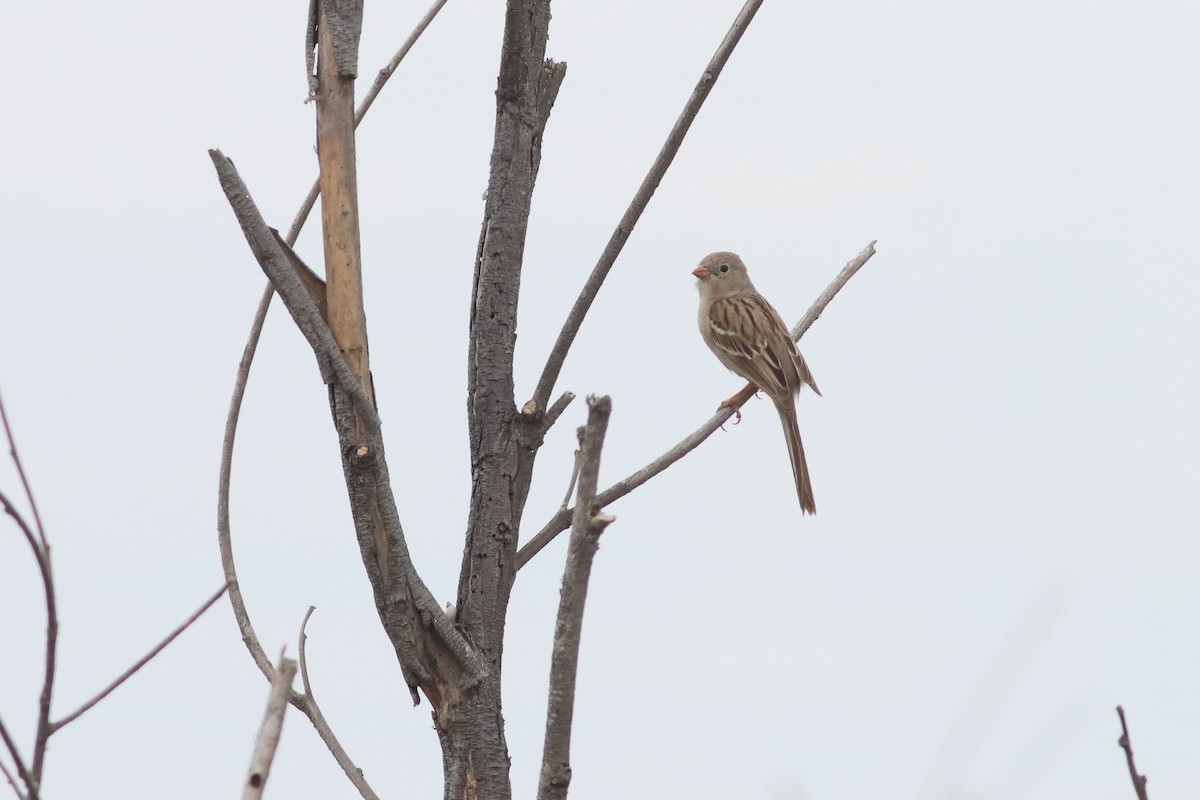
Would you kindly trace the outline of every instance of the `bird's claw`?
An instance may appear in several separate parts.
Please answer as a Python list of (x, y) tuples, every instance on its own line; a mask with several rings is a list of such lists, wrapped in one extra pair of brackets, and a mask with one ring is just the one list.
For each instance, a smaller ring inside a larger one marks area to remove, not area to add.
[[(736, 403), (737, 397), (736, 397), (723, 401), (718, 408), (718, 414), (721, 410), (728, 409), (732, 409), (735, 420), (733, 424), (736, 425), (741, 422), (742, 415)], [(720, 429), (724, 430), (724, 424), (722, 424)]]

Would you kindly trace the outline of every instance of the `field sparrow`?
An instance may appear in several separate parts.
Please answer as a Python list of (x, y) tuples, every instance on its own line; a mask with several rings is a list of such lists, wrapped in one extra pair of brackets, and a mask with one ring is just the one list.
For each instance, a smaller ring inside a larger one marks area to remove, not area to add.
[[(697, 279), (700, 298), (698, 319), (700, 332), (706, 344), (726, 367), (749, 381), (772, 400), (782, 422), (801, 508), (804, 513), (815, 514), (815, 503), (796, 416), (795, 396), (806, 383), (819, 395), (819, 390), (785, 323), (779, 314), (754, 288), (741, 257), (731, 252), (717, 252), (706, 256), (692, 273)], [(729, 407), (742, 397), (740, 393), (722, 403), (720, 407)]]

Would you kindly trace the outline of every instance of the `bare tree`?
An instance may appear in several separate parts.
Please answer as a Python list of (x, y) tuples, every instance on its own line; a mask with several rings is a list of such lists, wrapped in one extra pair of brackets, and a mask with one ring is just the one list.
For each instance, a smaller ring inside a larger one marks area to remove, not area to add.
[[(567, 67), (546, 57), (550, 0), (508, 0), (496, 91), (495, 131), (484, 214), (474, 267), (468, 352), (468, 425), (472, 470), (472, 487), (463, 560), (452, 614), (444, 612), (412, 564), (392, 492), (370, 369), (368, 340), (363, 307), (353, 131), (376, 93), (444, 2), (437, 2), (379, 78), (356, 114), (352, 104), (362, 12), (361, 0), (313, 0), (309, 30), (311, 86), (315, 100), (320, 179), (285, 237), (274, 232), (260, 215), (231, 161), (218, 151), (210, 151), (218, 177), (254, 255), (270, 281), (252, 328), (230, 406), (219, 490), (219, 542), (234, 611), (249, 653), (269, 680), (277, 674), (258, 641), (237, 583), (228, 512), (233, 441), (247, 376), (270, 297), (276, 291), (312, 349), (326, 384), (358, 543), (383, 629), (390, 641), (415, 704), (427, 698), (442, 747), (446, 798), (510, 798), (511, 789), (500, 699), (506, 614), (517, 571), (568, 525), (572, 529), (556, 631), (539, 798), (565, 798), (570, 778), (569, 743), (583, 605), (597, 538), (613, 518), (602, 510), (694, 449), (737, 410), (723, 409), (678, 445), (638, 471), (604, 490), (597, 489), (598, 468), (611, 400), (592, 397), (576, 463), (576, 497), (523, 544), (521, 531), (534, 463), (545, 435), (575, 396), (567, 391), (551, 402), (562, 367), (589, 308), (761, 1), (747, 1), (706, 67), (655, 160), (568, 313), (531, 398), (519, 405), (513, 377), (518, 302), (529, 214), (547, 123)], [(319, 190), (322, 200), (325, 276), (324, 283), (290, 250)], [(323, 721), (308, 684), (302, 649), (300, 665), (305, 691), (289, 699), (311, 719), (343, 769), (365, 798), (376, 796)], [(798, 339), (846, 281), (874, 254), (872, 242), (843, 269), (793, 332)]]
[[(58, 604), (51, 559), (51, 548), (30, 480), (26, 473), (4, 405), (0, 401), (0, 421), (10, 458), (17, 474), (24, 500), (25, 510), (4, 490), (0, 488), (0, 509), (9, 517), (28, 545), (35, 560), (41, 584), (46, 612), (46, 635), (43, 659), (43, 679), (38, 701), (34, 735), (29, 757), (24, 756), (16, 739), (0, 717), (0, 773), (18, 798), (36, 800), (40, 797), (48, 745), (51, 736), (89, 711), (129, 679), (195, 622), (226, 593), (224, 585), (208, 599), (186, 620), (125, 671), (79, 707), (55, 720), (52, 714), (58, 658)], [(11, 765), (6, 764), (5, 754)]]

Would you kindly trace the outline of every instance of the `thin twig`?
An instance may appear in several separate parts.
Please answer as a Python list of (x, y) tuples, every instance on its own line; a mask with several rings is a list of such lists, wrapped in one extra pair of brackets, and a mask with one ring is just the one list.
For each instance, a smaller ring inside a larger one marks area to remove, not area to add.
[[(426, 13), (388, 63), (378, 73), (372, 85), (355, 111), (354, 121), (355, 129), (359, 124), (387, 82), (394, 73), (413, 46), (448, 0), (437, 0)], [(290, 247), (294, 245), (302, 228), (315, 205), (320, 193), (319, 176), (313, 183), (293, 221), (285, 238)], [(258, 333), (252, 328), (251, 337), (257, 338)], [(261, 322), (257, 329), (261, 332)]]
[[(597, 503), (602, 506), (608, 505), (642, 485), (696, 448), (717, 430), (738, 410), (749, 396), (745, 396), (740, 402), (719, 411), (695, 431), (653, 461), (598, 494)], [(876, 241), (872, 242), (847, 263), (792, 330), (793, 338), (798, 340), (821, 315), (831, 301), (857, 271), (874, 255)], [(573, 509), (560, 509), (543, 527), (540, 531), (521, 547), (517, 555), (517, 569), (521, 568), (571, 523)]]
[(34, 520), (36, 535), (15, 507), (6, 497), (0, 496), (6, 512), (18, 523), (34, 553), (42, 580), (47, 620), (43, 683), (39, 701), (31, 768), (32, 784), (27, 784), (30, 800), (37, 800), (42, 776), (46, 747), (51, 730), (49, 717), (56, 669), (58, 623), (56, 597), (51, 562), (51, 551), (35, 498), (16, 445), (4, 405), (0, 399), (0, 417), (8, 444), (11, 459), (17, 472)]
[(19, 800), (25, 800), (25, 796), (21, 791), (17, 783), (15, 778), (8, 769), (1, 759), (0, 762), (0, 772), (5, 778)]
[(593, 301), (638, 221), (671, 164), (687, 133), (734, 49), (761, 5), (763, 0), (748, 0), (711, 58), (650, 169), (615, 229), (568, 315), (548, 358), (532, 398), (537, 408), (545, 408), (571, 346)]
[(573, 400), (575, 397), (574, 393), (566, 390), (547, 410), (543, 422), (543, 431), (547, 431), (551, 428)]
[(315, 610), (315, 606), (310, 605), (302, 621), (298, 638), (298, 652), (299, 668), (302, 681), (303, 693), (304, 697), (310, 701), (314, 700), (309, 681), (306, 657), (306, 643), (307, 639), (306, 628), (308, 621)]
[(373, 83), (362, 99), (355, 113), (354, 121), (357, 126), (371, 106), (388, 80), (408, 53), (448, 0), (436, 0), (412, 31), (408, 37), (385, 67), (380, 70)]
[(262, 795), (280, 738), (283, 721), (297, 668), (295, 660), (285, 658), (282, 654), (272, 682), (264, 719), (257, 735), (242, 800), (258, 800)]
[(309, 606), (300, 627), (298, 647), (299, 653), (299, 667), (304, 693), (299, 696), (299, 700), (292, 699), (293, 704), (307, 716), (350, 781), (359, 791), (364, 800), (379, 800), (378, 796), (366, 781), (362, 772), (344, 750), (325, 719), (315, 699), (309, 679), (306, 654), (306, 644), (307, 640), (306, 627), (309, 620), (315, 610), (315, 606)]
[(578, 473), (578, 494), (564, 571), (552, 653), (545, 737), (537, 800), (565, 800), (571, 776), (570, 745), (577, 672), (584, 609), (592, 565), (601, 534), (614, 518), (600, 512), (595, 502), (601, 453), (612, 402), (606, 397), (588, 397), (589, 417), (582, 435)]
[[(37, 782), (29, 771), (17, 748), (17, 746), (2, 719), (0, 719), (0, 736), (14, 763), (14, 768), (27, 788), (29, 800), (37, 800), (38, 794)], [(7, 769), (5, 775), (8, 776)]]
[(1116, 707), (1121, 722), (1122, 734), (1118, 741), (1119, 746), (1125, 751), (1127, 765), (1138, 800), (1149, 800), (1146, 786), (1148, 779), (1145, 775), (1138, 772), (1135, 764), (1133, 751), (1124, 711), (1122, 706)]
[(351, 759), (332, 730), (316, 702), (311, 696), (304, 696), (298, 707), (308, 718), (338, 764), (364, 800), (379, 800), (379, 797), (366, 781), (363, 772)]
[(573, 465), (567, 489), (560, 508), (564, 510), (569, 507), (571, 498), (575, 491), (576, 486), (581, 466), (581, 459), (586, 429), (585, 427), (579, 427), (577, 431), (578, 446), (574, 452), (573, 457)]
[(190, 616), (152, 649), (99, 693), (76, 710), (51, 725), (51, 733), (55, 732), (81, 716), (102, 700), (144, 666), (195, 622), (225, 594), (228, 586), (223, 586), (207, 600)]
[(10, 456), (16, 470), (28, 503), (33, 516), (41, 547), (48, 552), (50, 548), (37, 504), (21, 458), (20, 458), (4, 405), (0, 399), (0, 421), (2, 421), (9, 448)]

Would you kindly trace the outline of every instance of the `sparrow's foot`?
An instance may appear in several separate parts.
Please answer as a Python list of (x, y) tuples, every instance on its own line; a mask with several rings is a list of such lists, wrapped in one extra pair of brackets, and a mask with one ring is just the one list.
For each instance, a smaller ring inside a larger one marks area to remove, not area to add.
[(734, 395), (720, 403), (718, 407), (718, 411), (725, 409), (732, 409), (735, 416), (735, 425), (740, 423), (742, 416), (740, 410), (740, 406), (746, 402), (750, 397), (757, 393), (758, 387), (752, 383), (748, 383), (744, 388)]

